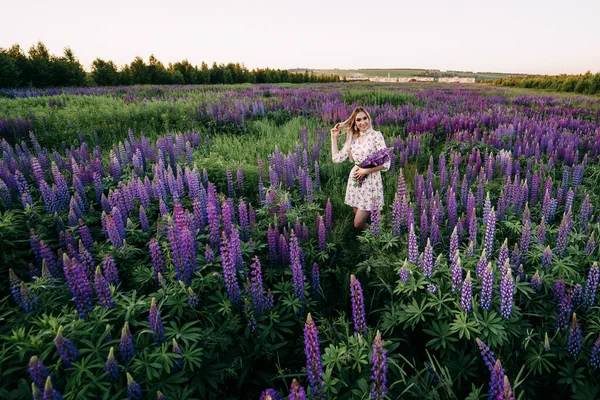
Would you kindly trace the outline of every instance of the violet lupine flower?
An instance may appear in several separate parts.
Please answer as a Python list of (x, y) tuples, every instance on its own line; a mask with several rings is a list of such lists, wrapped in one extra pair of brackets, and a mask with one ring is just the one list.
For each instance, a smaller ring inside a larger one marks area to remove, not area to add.
[(553, 254), (551, 248), (550, 250), (550, 246), (546, 246), (542, 255), (541, 263), (544, 268), (548, 268), (551, 266), (552, 256)]
[(304, 342), (305, 346), (304, 350), (306, 357), (306, 369), (310, 386), (310, 391), (314, 399), (325, 399), (324, 389), (325, 385), (322, 377), (323, 371), (322, 367), (317, 328), (309, 312), (305, 325), (304, 332)]
[(84, 224), (83, 220), (79, 219), (78, 224), (79, 224), (78, 229), (82, 243), (89, 252), (92, 252), (93, 248), (93, 244), (94, 242), (90, 231), (88, 227)]
[(520, 246), (520, 253), (523, 257), (521, 258), (524, 259), (529, 249), (531, 238), (531, 228), (529, 220), (526, 220), (524, 225), (523, 226), (521, 239)]
[(417, 264), (419, 255), (418, 250), (417, 240), (414, 229), (414, 225), (412, 224), (411, 223), (408, 238), (408, 258), (411, 263), (416, 264)]
[(315, 262), (312, 267), (311, 280), (311, 293), (313, 298), (318, 301), (320, 300), (320, 276), (319, 265)]
[(288, 397), (288, 400), (306, 400), (306, 393), (303, 387), (301, 386), (296, 378), (294, 378), (290, 387), (290, 393)]
[[(490, 387), (489, 396), (490, 399), (504, 399), (505, 389), (505, 377), (506, 377), (504, 369), (501, 364), (499, 358), (495, 363), (494, 367), (491, 371)], [(509, 396), (507, 400), (512, 400)]]
[(437, 286), (435, 284), (431, 283), (429, 284), (428, 284), (426, 289), (428, 293), (433, 294), (435, 294), (437, 291)]
[(111, 294), (110, 288), (108, 282), (102, 274), (100, 266), (97, 266), (95, 273), (94, 280), (94, 284), (95, 290), (99, 300), (99, 304), (106, 309), (110, 308), (114, 308), (115, 304)]
[(242, 165), (238, 165), (237, 172), (236, 170), (237, 187), (240, 194), (241, 195), (243, 195), (244, 191), (244, 181), (243, 170), (241, 166)]
[(17, 276), (12, 269), (9, 269), (9, 282), (11, 294), (15, 303), (20, 305), (21, 303), (20, 290), (20, 285), (21, 281)]
[(216, 258), (214, 253), (212, 249), (208, 243), (206, 246), (206, 247), (204, 255), (205, 261), (206, 264), (214, 263)]
[(485, 249), (484, 248), (480, 257), (476, 267), (476, 272), (477, 276), (481, 276), (487, 266), (488, 262)]
[(589, 237), (584, 250), (587, 255), (591, 255), (596, 246), (596, 244), (594, 236), (594, 232), (593, 231)]
[(590, 356), (590, 362), (589, 360), (590, 365), (593, 369), (597, 371), (600, 367), (600, 333), (593, 345)]
[(441, 241), (441, 235), (438, 224), (436, 215), (434, 214), (431, 219), (430, 236), (432, 246), (434, 246), (438, 245)]
[(326, 228), (323, 219), (321, 215), (317, 215), (317, 224), (318, 240), (319, 250), (321, 251), (325, 251), (326, 249)]
[(238, 208), (239, 222), (241, 233), (241, 240), (248, 241), (250, 236), (250, 232), (248, 214), (248, 209), (246, 204), (241, 197), (239, 200)]
[(300, 300), (303, 308), (305, 301), (305, 296), (304, 292), (305, 288), (305, 279), (300, 258), (300, 250), (298, 245), (298, 241), (293, 231), (290, 238), (289, 254), (292, 273), (293, 282), (294, 286), (294, 296)]
[(471, 312), (472, 310), (473, 295), (472, 292), (472, 283), (470, 275), (470, 271), (467, 271), (467, 275), (462, 285), (461, 292), (461, 302), (460, 302), (462, 310), (466, 312)]
[(584, 300), (585, 305), (588, 310), (595, 305), (595, 299), (600, 277), (600, 270), (597, 262), (594, 262), (589, 271), (587, 280), (586, 285)]
[(63, 254), (63, 271), (74, 300), (76, 307), (81, 318), (87, 318), (88, 314), (92, 309), (92, 291), (84, 266), (74, 258), (70, 260), (67, 254)]
[(153, 333), (152, 334), (153, 340), (158, 344), (162, 343), (166, 340), (164, 330), (160, 313), (156, 304), (155, 298), (153, 296), (151, 303), (149, 314), (149, 325), (150, 329)]
[(573, 312), (572, 323), (569, 334), (567, 345), (567, 350), (573, 358), (577, 358), (581, 350), (583, 339), (581, 328), (579, 326), (575, 312), (574, 314)]
[(366, 318), (363, 293), (360, 282), (354, 275), (351, 274), (350, 285), (352, 312), (355, 332), (364, 334), (366, 335), (368, 331), (367, 330)]
[(64, 400), (64, 399), (60, 393), (53, 387), (52, 380), (49, 376), (46, 380), (44, 387), (44, 394), (42, 399), (45, 400)]
[[(384, 164), (390, 161), (391, 156), (389, 148), (385, 147), (385, 148), (379, 150), (365, 158), (363, 162), (358, 166), (361, 168), (370, 168), (379, 166)], [(361, 186), (363, 182), (365, 177), (359, 179), (355, 179), (355, 185)]]
[(135, 349), (134, 347), (132, 335), (130, 331), (128, 322), (126, 321), (122, 329), (119, 347), (121, 358), (122, 364), (127, 364), (131, 359), (135, 353)]
[(332, 205), (330, 199), (328, 198), (325, 209), (325, 227), (327, 232), (331, 232), (332, 230)]
[(462, 268), (460, 256), (458, 252), (455, 255), (455, 259), (451, 266), (451, 272), (452, 287), (451, 289), (453, 293), (457, 290), (460, 290), (460, 286), (462, 283)]
[(476, 337), (476, 341), (480, 350), (480, 353), (485, 364), (490, 372), (493, 371), (494, 367), (496, 363), (496, 360), (494, 356), (494, 352), (490, 350), (489, 346), (482, 341), (481, 339), (477, 338)]
[(563, 217), (558, 233), (555, 251), (559, 257), (563, 256), (566, 249), (568, 238), (568, 234), (570, 229), (570, 225), (569, 221), (570, 217), (570, 209), (568, 214), (564, 212)]
[(188, 304), (190, 307), (190, 308), (194, 309), (198, 306), (199, 302), (198, 296), (195, 293), (191, 287), (188, 287), (187, 291), (188, 295)]
[(136, 383), (132, 377), (129, 372), (126, 373), (127, 381), (127, 397), (131, 400), (142, 400), (142, 391), (140, 385)]
[(428, 238), (424, 251), (422, 266), (423, 273), (426, 277), (430, 278), (432, 277), (433, 269), (433, 249), (431, 245), (430, 241)]
[(252, 301), (253, 305), (257, 312), (261, 313), (265, 307), (264, 300), (264, 295), (262, 275), (261, 265), (259, 260), (256, 255), (252, 264), (250, 268), (251, 281), (250, 286), (250, 292), (252, 296)]
[(139, 213), (140, 226), (143, 232), (146, 232), (150, 230), (150, 225), (144, 207), (140, 204)]
[(183, 353), (175, 339), (176, 338), (173, 338), (172, 343), (172, 352), (180, 357), (175, 360), (174, 365), (174, 371), (177, 372), (181, 370), (183, 366)]
[(485, 232), (484, 241), (484, 247), (487, 254), (491, 256), (493, 253), (493, 245), (495, 232), (495, 228), (496, 220), (494, 208), (492, 207), (488, 215)]
[(373, 200), (373, 203), (371, 207), (371, 211), (370, 215), (371, 221), (370, 230), (373, 237), (379, 237), (381, 233), (381, 213), (377, 203), (376, 205), (376, 200)]
[(222, 259), (223, 276), (225, 281), (226, 289), (231, 301), (236, 307), (240, 305), (241, 299), (240, 290), (236, 274), (234, 255), (231, 252), (228, 239), (224, 231), (222, 234), (222, 238), (220, 250)]
[(393, 237), (399, 237), (401, 233), (402, 215), (401, 202), (396, 193), (392, 207), (392, 233)]
[(503, 274), (501, 279), (500, 288), (500, 313), (504, 318), (508, 320), (512, 314), (512, 310), (514, 291), (514, 282), (512, 278), (511, 269), (506, 267), (506, 270)]
[(259, 400), (282, 400), (281, 394), (273, 388), (269, 388), (262, 392), (260, 397)]
[(273, 229), (270, 223), (267, 230), (267, 240), (269, 251), (269, 260), (271, 265), (275, 264), (277, 260), (277, 240), (278, 228)]
[(587, 194), (582, 203), (580, 212), (579, 217), (579, 224), (580, 228), (584, 231), (586, 231), (589, 222), (589, 218), (591, 214), (592, 210), (592, 207), (590, 201), (589, 194)]
[(30, 360), (28, 370), (31, 378), (34, 384), (39, 388), (43, 388), (47, 379), (50, 378), (50, 374), (44, 364), (39, 360), (37, 356), (32, 356)]
[(473, 243), (474, 247), (477, 243), (477, 233), (478, 229), (476, 213), (474, 209), (469, 220), (468, 228), (469, 226), (468, 232), (469, 230), (469, 243)]
[(62, 360), (66, 367), (71, 367), (71, 362), (78, 359), (79, 355), (78, 351), (71, 341), (62, 335), (62, 331), (63, 327), (61, 325), (58, 330), (57, 334), (54, 340), (57, 350)]
[(491, 310), (493, 290), (494, 276), (492, 266), (490, 261), (488, 263), (482, 274), (482, 286), (480, 298), (480, 307), (485, 310)]
[(371, 399), (382, 400), (386, 398), (387, 390), (386, 384), (387, 382), (387, 352), (384, 348), (380, 332), (378, 330), (373, 344), (371, 360), (372, 364), (371, 372), (372, 374), (371, 378), (372, 382), (370, 397)]
[(117, 362), (114, 356), (114, 347), (111, 347), (107, 359), (105, 363), (104, 370), (107, 374), (105, 379), (109, 382), (117, 382), (119, 378), (119, 367)]
[(409, 274), (408, 261), (405, 259), (404, 263), (399, 272), (399, 278), (401, 282), (408, 282), (409, 276)]
[(155, 279), (155, 283), (158, 283), (158, 274), (160, 273), (164, 275), (164, 262), (160, 245), (155, 238), (151, 238), (149, 242), (149, 246), (150, 254), (153, 266), (153, 270)]
[(533, 287), (531, 288), (538, 292), (541, 290), (542, 284), (541, 278), (539, 275), (539, 271), (536, 271), (530, 282), (530, 286)]
[(220, 237), (219, 231), (220, 227), (219, 226), (219, 218), (218, 211), (216, 208), (214, 203), (209, 202), (207, 208), (208, 221), (209, 231), (209, 241), (212, 248), (214, 249), (218, 248), (219, 244), (219, 235)]

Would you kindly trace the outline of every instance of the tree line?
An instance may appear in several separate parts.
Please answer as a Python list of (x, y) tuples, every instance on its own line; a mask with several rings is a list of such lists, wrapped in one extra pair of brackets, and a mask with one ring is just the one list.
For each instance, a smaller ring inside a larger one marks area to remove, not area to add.
[(238, 63), (218, 64), (214, 62), (210, 68), (204, 61), (199, 68), (186, 60), (168, 64), (165, 68), (164, 64), (151, 55), (147, 63), (140, 57), (136, 57), (131, 63), (118, 68), (113, 61), (96, 58), (92, 64), (91, 72), (86, 72), (70, 48), (65, 48), (62, 56), (53, 55), (41, 41), (30, 47), (27, 55), (17, 43), (8, 49), (0, 48), (0, 88), (27, 87), (88, 86), (104, 86), (150, 84), (225, 84), (248, 83), (305, 83), (340, 82), (340, 77), (336, 75), (319, 75), (306, 71), (302, 73), (278, 69), (264, 68), (250, 70)]
[(600, 94), (600, 73), (592, 74), (589, 70), (585, 74), (575, 75), (568, 75), (564, 74), (556, 76), (529, 76), (502, 78), (495, 80), (493, 83), (500, 86), (510, 86), (524, 88), (544, 89), (563, 92), (571, 92), (583, 94)]

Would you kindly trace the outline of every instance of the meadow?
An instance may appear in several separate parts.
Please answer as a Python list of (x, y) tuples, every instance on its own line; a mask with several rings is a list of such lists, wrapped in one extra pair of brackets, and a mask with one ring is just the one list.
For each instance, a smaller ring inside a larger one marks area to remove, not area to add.
[[(600, 212), (600, 98), (541, 94), (484, 86), (336, 84), (304, 85), (158, 86), (27, 89), (0, 89), (0, 276), (4, 276), (0, 306), (0, 397), (4, 399), (284, 399), (398, 399), (513, 399), (558, 398), (587, 399), (600, 398), (600, 318), (598, 301)], [(393, 152), (392, 167), (382, 174), (386, 207), (371, 216), (369, 230), (354, 232), (351, 208), (342, 203), (351, 163), (331, 163), (329, 129), (359, 105), (365, 106)]]

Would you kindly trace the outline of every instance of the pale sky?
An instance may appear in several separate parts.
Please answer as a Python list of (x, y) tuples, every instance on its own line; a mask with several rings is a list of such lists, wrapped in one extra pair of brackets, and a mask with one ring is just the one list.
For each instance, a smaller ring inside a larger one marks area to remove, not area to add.
[(547, 74), (600, 72), (600, 0), (507, 0), (503, 1), (469, 0), (431, 0), (427, 2), (382, 0), (356, 1), (305, 0), (301, 1), (249, 0), (113, 0), (97, 1), (75, 0), (0, 0), (0, 46), (5, 49), (17, 43), (26, 51), (40, 39), (54, 55), (62, 55), (65, 47), (70, 46), (86, 70), (90, 70), (92, 61), (97, 58), (114, 61), (119, 67), (140, 56), (147, 62), (151, 53), (164, 64), (188, 59), (192, 64), (240, 62), (250, 69), (261, 67), (282, 68), (336, 68), (345, 69), (368, 68), (419, 68), (481, 72), (511, 72)]

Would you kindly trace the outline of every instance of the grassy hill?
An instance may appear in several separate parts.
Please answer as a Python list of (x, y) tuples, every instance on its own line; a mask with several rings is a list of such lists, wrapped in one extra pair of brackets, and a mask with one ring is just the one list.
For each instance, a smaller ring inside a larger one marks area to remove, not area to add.
[(318, 75), (339, 75), (340, 77), (347, 76), (366, 76), (364, 77), (381, 76), (400, 77), (423, 76), (429, 76), (438, 77), (442, 76), (451, 77), (455, 76), (464, 77), (474, 77), (478, 80), (492, 80), (500, 78), (504, 78), (514, 76), (526, 76), (529, 74), (513, 73), (479, 72), (463, 71), (443, 71), (435, 69), (418, 69), (406, 68), (384, 69), (313, 69), (298, 68), (288, 70), (291, 72), (298, 72), (311, 71)]

